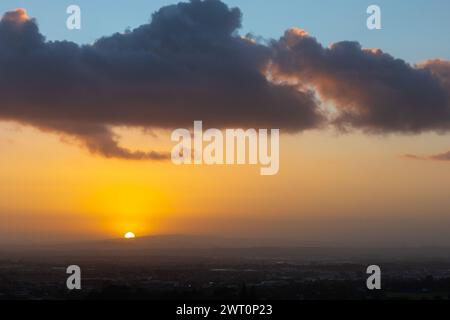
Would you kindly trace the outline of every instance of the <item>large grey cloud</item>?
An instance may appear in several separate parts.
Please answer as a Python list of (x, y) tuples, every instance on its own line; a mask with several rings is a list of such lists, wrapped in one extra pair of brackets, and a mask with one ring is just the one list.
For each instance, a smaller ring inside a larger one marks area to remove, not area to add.
[(0, 117), (34, 125), (40, 128), (74, 136), (93, 152), (109, 156), (135, 159), (164, 158), (167, 154), (132, 152), (119, 146), (110, 128), (115, 125), (166, 128), (188, 126), (196, 119), (203, 120), (205, 125), (221, 127), (277, 127), (295, 131), (317, 126), (322, 121), (311, 93), (298, 91), (294, 86), (280, 85), (268, 81), (263, 71), (270, 61), (271, 49), (236, 35), (241, 23), (241, 12), (237, 9), (230, 9), (219, 0), (195, 1), (164, 7), (154, 14), (150, 23), (141, 26), (130, 32), (102, 38), (92, 45), (80, 46), (70, 42), (47, 42), (39, 32), (36, 22), (28, 18), (23, 10), (7, 13), (0, 23)]
[[(364, 49), (356, 42), (339, 42), (327, 48), (300, 29), (291, 29), (280, 39), (267, 44), (261, 44), (237, 34), (241, 24), (240, 9), (230, 8), (218, 0), (194, 1), (167, 6), (154, 13), (150, 22), (131, 31), (101, 38), (91, 45), (80, 45), (66, 41), (47, 41), (39, 31), (36, 21), (29, 18), (23, 9), (6, 13), (0, 22), (0, 119), (12, 120), (32, 125), (47, 131), (73, 136), (92, 152), (105, 156), (133, 159), (166, 159), (167, 153), (132, 151), (120, 146), (111, 128), (115, 126), (137, 126), (149, 128), (172, 128), (189, 126), (195, 120), (203, 120), (208, 127), (239, 127), (278, 128), (291, 132), (320, 127), (324, 124), (331, 123), (346, 129), (356, 128), (371, 132), (419, 133), (425, 131), (448, 131), (450, 127), (450, 65), (448, 61), (432, 60), (416, 67), (381, 51)], [(333, 102), (337, 111), (328, 113), (320, 107), (320, 100)]]

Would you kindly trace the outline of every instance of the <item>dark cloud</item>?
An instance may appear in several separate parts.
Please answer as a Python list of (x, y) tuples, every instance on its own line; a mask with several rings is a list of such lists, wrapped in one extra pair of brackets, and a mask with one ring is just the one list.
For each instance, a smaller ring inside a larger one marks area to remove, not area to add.
[(119, 146), (119, 141), (120, 137), (115, 134), (111, 129), (106, 126), (93, 125), (70, 122), (57, 121), (59, 122), (52, 124), (47, 124), (45, 127), (41, 126), (41, 130), (59, 133), (62, 135), (67, 135), (78, 138), (76, 139), (81, 142), (83, 146), (87, 148), (91, 153), (101, 155), (108, 158), (121, 158), (131, 160), (168, 160), (171, 156), (169, 152), (161, 152), (151, 151), (147, 152), (139, 151), (133, 151), (123, 147)]
[[(73, 137), (92, 152), (105, 156), (132, 159), (167, 159), (167, 153), (132, 151), (121, 147), (113, 131), (114, 126), (134, 126), (146, 128), (173, 128), (190, 126), (194, 120), (203, 120), (207, 127), (238, 127), (279, 128), (286, 132), (296, 132), (332, 123), (342, 128), (358, 128), (372, 132), (393, 132), (416, 133), (424, 131), (446, 131), (450, 129), (450, 63), (434, 59), (418, 66), (412, 66), (381, 51), (364, 49), (356, 42), (339, 42), (326, 49), (302, 29), (291, 29), (279, 40), (264, 44), (237, 34), (241, 24), (241, 11), (236, 8), (230, 8), (218, 0), (194, 1), (167, 6), (154, 13), (150, 22), (131, 31), (102, 38), (91, 45), (82, 46), (66, 41), (47, 41), (39, 31), (36, 21), (28, 17), (25, 11), (20, 9), (5, 14), (0, 22), (0, 119), (30, 124), (43, 130)], [(320, 101), (332, 101), (338, 110), (329, 113), (319, 106)]]
[(164, 154), (135, 152), (120, 148), (111, 130), (112, 126), (138, 126), (148, 128), (173, 128), (190, 126), (194, 120), (203, 120), (206, 126), (214, 127), (274, 127), (295, 131), (316, 127), (322, 121), (313, 96), (309, 91), (302, 92), (291, 86), (272, 83), (266, 77), (264, 71), (270, 61), (272, 52), (270, 48), (236, 35), (241, 23), (241, 12), (237, 9), (230, 9), (220, 1), (209, 0), (184, 3), (164, 7), (153, 15), (150, 23), (141, 26), (130, 32), (105, 37), (90, 45), (81, 46), (67, 41), (47, 42), (39, 32), (35, 21), (28, 18), (23, 10), (6, 13), (0, 23), (0, 118), (31, 124), (42, 129), (74, 136), (82, 142), (90, 151), (107, 156), (136, 159), (165, 158)]
[(278, 41), (273, 43), (276, 54), (273, 71), (278, 77), (297, 81), (299, 85), (314, 88), (320, 95), (322, 99), (331, 101), (338, 109), (333, 122), (344, 128), (359, 128), (372, 132), (399, 132), (418, 133), (424, 131), (445, 131), (450, 129), (450, 75), (448, 62), (431, 61), (421, 66), (412, 66), (377, 49), (363, 49), (359, 43), (346, 41), (337, 43), (327, 49), (301, 29), (291, 29)]

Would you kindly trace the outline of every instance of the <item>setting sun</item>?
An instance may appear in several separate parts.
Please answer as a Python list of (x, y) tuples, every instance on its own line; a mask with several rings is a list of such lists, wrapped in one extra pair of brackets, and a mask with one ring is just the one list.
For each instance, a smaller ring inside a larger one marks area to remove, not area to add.
[(126, 234), (125, 232), (124, 238), (127, 239), (132, 239), (136, 237), (134, 233), (132, 232), (127, 232)]

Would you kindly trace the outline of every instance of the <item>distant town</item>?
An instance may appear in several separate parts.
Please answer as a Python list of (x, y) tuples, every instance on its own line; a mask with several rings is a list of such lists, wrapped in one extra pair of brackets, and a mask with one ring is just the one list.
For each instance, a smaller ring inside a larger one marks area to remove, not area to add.
[[(243, 300), (319, 300), (347, 299), (351, 300), (372, 299), (450, 299), (450, 258), (447, 250), (432, 248), (402, 250), (398, 249), (366, 250), (361, 249), (248, 247), (242, 248), (207, 248), (195, 247), (194, 242), (189, 243), (190, 248), (162, 248), (155, 244), (162, 240), (149, 239), (132, 245), (112, 242), (96, 245), (110, 250), (101, 250), (93, 245), (84, 254), (80, 246), (67, 251), (52, 250), (52, 254), (44, 252), (25, 253), (0, 259), (0, 300), (10, 299), (27, 300), (95, 299), (208, 300), (220, 299)], [(368, 290), (366, 286), (366, 268), (370, 261), (377, 261), (382, 269), (382, 290)], [(66, 267), (76, 262), (82, 270), (82, 290), (68, 290), (66, 286)]]

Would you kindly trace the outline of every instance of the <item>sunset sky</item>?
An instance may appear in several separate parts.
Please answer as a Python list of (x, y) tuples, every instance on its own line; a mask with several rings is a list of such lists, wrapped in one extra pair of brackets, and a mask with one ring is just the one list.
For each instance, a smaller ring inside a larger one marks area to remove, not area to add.
[[(131, 230), (138, 235), (167, 234), (213, 234), (229, 236), (283, 238), (305, 244), (450, 245), (450, 81), (449, 2), (445, 0), (417, 1), (376, 1), (382, 10), (382, 30), (369, 31), (366, 27), (366, 8), (373, 1), (271, 1), (241, 0), (225, 1), (229, 8), (214, 0), (209, 7), (187, 5), (172, 15), (169, 10), (157, 15), (157, 23), (149, 24), (152, 13), (175, 2), (156, 0), (116, 1), (1, 1), (0, 14), (24, 8), (4, 17), (0, 26), (0, 244), (116, 238)], [(173, 129), (191, 126), (194, 120), (204, 120), (204, 127), (230, 127), (281, 128), (280, 171), (276, 176), (260, 176), (258, 166), (176, 166), (169, 160), (157, 158), (174, 147), (169, 137)], [(76, 2), (82, 9), (82, 30), (66, 30), (66, 7)], [(234, 6), (242, 11), (242, 28), (234, 32), (239, 21)], [(270, 63), (273, 83), (263, 74)], [(324, 109), (335, 116), (332, 121), (321, 116)], [(193, 20), (192, 30), (186, 30), (184, 18)], [(215, 45), (227, 52), (217, 54)], [(358, 41), (362, 47), (345, 41)]]

